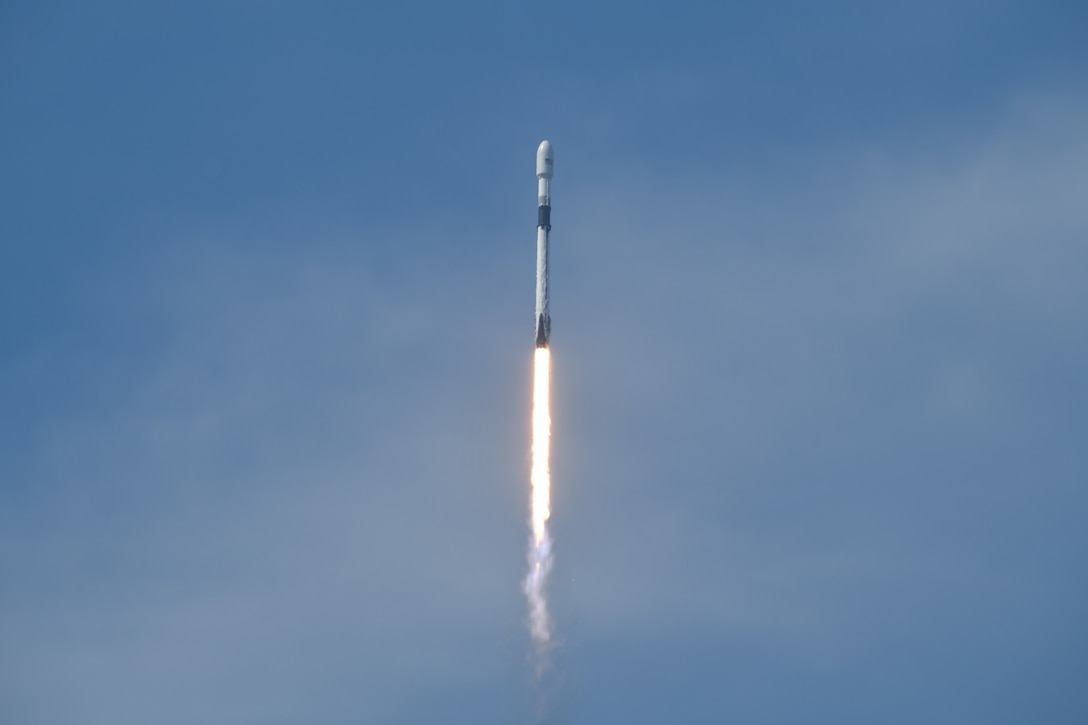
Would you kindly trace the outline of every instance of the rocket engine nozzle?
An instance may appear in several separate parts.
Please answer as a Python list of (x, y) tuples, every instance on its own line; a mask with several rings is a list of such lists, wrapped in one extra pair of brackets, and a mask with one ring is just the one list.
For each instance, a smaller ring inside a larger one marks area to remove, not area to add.
[(550, 319), (546, 315), (542, 314), (537, 316), (536, 327), (536, 339), (535, 343), (537, 348), (548, 348), (550, 339)]

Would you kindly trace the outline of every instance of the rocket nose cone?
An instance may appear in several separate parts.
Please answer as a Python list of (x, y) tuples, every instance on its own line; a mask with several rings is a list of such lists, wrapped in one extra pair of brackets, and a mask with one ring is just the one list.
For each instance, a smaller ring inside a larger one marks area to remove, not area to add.
[(544, 140), (538, 147), (536, 161), (536, 174), (538, 178), (545, 178), (550, 179), (553, 175), (553, 164), (554, 160), (552, 146), (548, 140)]

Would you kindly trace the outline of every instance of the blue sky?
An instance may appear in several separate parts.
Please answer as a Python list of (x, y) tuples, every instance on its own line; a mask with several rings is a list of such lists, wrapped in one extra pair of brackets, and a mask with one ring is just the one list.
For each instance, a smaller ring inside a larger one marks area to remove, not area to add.
[[(1079, 723), (1088, 718), (1088, 590), (1084, 574), (1088, 415), (1088, 203), (1088, 12), (1080, 2), (998, 2), (663, 4), (637, 3), (314, 3), (229, 1), (212, 3), (10, 2), (0, 16), (0, 591), (0, 721), (16, 723), (702, 722)], [(528, 532), (528, 415), (532, 349), (536, 143), (553, 140), (554, 611), (560, 642), (543, 683), (534, 684), (521, 583)]]

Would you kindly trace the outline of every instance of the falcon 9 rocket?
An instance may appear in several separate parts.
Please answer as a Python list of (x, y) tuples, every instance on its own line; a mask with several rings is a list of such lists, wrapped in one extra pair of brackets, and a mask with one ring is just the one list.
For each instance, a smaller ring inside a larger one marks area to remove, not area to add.
[(536, 269), (536, 317), (535, 340), (537, 348), (548, 348), (550, 338), (550, 326), (548, 276), (550, 217), (550, 181), (553, 175), (553, 153), (551, 143), (545, 139), (538, 147), (536, 159), (536, 173), (538, 180), (537, 264)]

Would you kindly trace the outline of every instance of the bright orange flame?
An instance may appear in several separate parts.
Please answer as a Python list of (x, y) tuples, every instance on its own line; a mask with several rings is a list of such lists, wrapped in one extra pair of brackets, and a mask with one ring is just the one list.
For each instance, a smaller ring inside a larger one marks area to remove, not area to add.
[[(524, 590), (528, 598), (530, 607), (530, 629), (539, 654), (543, 656), (550, 644), (550, 626), (545, 589), (547, 577), (551, 567), (551, 545), (546, 526), (550, 513), (550, 474), (549, 467), (550, 445), (550, 351), (546, 348), (537, 348), (535, 354), (532, 430), (531, 507), (532, 540), (529, 552), (529, 562), (530, 568), (524, 583)], [(543, 659), (537, 664), (543, 667)]]
[(535, 352), (535, 363), (533, 397), (531, 485), (532, 491), (532, 509), (531, 516), (534, 544), (538, 548), (546, 535), (546, 523), (550, 515), (550, 472), (549, 468), (550, 446), (550, 352), (548, 348), (539, 347)]

